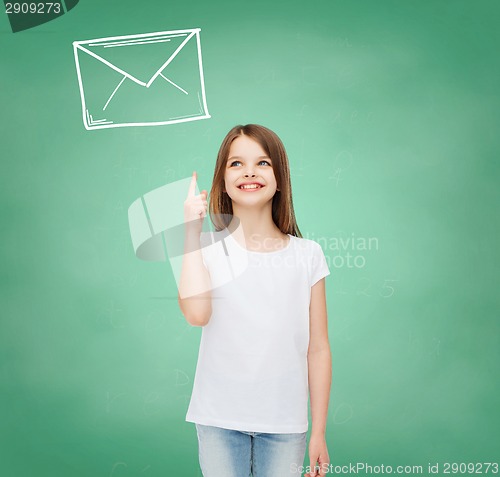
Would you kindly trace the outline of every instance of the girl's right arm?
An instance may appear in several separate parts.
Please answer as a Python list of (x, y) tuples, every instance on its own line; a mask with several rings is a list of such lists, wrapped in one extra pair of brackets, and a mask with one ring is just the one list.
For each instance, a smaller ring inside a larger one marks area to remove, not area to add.
[(178, 301), (181, 311), (189, 324), (196, 326), (203, 326), (207, 324), (212, 314), (211, 297), (211, 282), (209, 273), (203, 262), (200, 241), (203, 220), (206, 215), (207, 205), (207, 193), (204, 189), (200, 195), (195, 196), (196, 172), (193, 172), (188, 194), (184, 204), (185, 233), (184, 238), (184, 252), (179, 287)]

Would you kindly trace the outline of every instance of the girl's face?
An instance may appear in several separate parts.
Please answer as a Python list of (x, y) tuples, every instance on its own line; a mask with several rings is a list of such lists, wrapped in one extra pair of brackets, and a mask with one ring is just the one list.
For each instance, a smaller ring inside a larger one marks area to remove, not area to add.
[[(273, 169), (271, 160), (258, 142), (245, 135), (241, 135), (234, 140), (231, 145), (224, 175), (225, 190), (234, 203), (241, 205), (263, 205), (272, 199), (277, 189), (277, 185)], [(242, 184), (253, 184), (258, 184), (249, 189), (245, 189), (241, 188)]]

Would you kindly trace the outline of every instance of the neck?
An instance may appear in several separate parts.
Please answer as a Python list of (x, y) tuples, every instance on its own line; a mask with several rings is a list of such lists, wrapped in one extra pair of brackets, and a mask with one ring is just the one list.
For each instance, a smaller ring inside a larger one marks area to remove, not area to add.
[(229, 231), (233, 231), (239, 226), (241, 226), (244, 236), (248, 239), (252, 237), (256, 237), (259, 239), (263, 239), (267, 237), (276, 237), (277, 234), (281, 235), (281, 232), (272, 219), (272, 201), (270, 201), (261, 206), (243, 207), (233, 202), (233, 218), (228, 226)]

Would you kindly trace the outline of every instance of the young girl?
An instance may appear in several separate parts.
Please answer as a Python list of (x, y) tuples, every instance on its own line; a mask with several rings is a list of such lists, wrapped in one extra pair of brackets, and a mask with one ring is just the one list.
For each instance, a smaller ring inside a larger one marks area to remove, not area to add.
[[(208, 205), (206, 190), (195, 196), (196, 172), (194, 172), (184, 207), (185, 229), (185, 245), (179, 289), (179, 306), (190, 325), (203, 327), (194, 385), (186, 421), (195, 423), (198, 437), (200, 466), (204, 477), (268, 477), (300, 476), (304, 470), (312, 476), (324, 476), (329, 463), (325, 434), (331, 379), (331, 357), (328, 336), (324, 277), (330, 274), (322, 249), (317, 242), (303, 238), (296, 223), (293, 207), (288, 159), (284, 146), (276, 134), (263, 126), (249, 124), (232, 128), (223, 141), (218, 154), (210, 196), (210, 217), (217, 231), (211, 233), (201, 232)], [(308, 426), (308, 391), (310, 395), (312, 426), (309, 444), (309, 466), (303, 467)]]

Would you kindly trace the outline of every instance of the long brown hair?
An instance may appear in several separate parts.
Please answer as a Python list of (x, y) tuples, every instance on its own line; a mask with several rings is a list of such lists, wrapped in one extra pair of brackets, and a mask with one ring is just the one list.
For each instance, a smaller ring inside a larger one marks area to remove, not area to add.
[(217, 232), (228, 226), (233, 215), (232, 200), (224, 190), (224, 174), (231, 144), (233, 140), (242, 135), (246, 135), (259, 143), (271, 160), (273, 169), (277, 184), (277, 190), (272, 200), (272, 218), (277, 227), (284, 233), (302, 237), (301, 233), (296, 222), (293, 206), (289, 163), (285, 148), (279, 137), (271, 130), (263, 126), (255, 124), (237, 125), (230, 130), (222, 142), (217, 157), (209, 202), (209, 213)]

